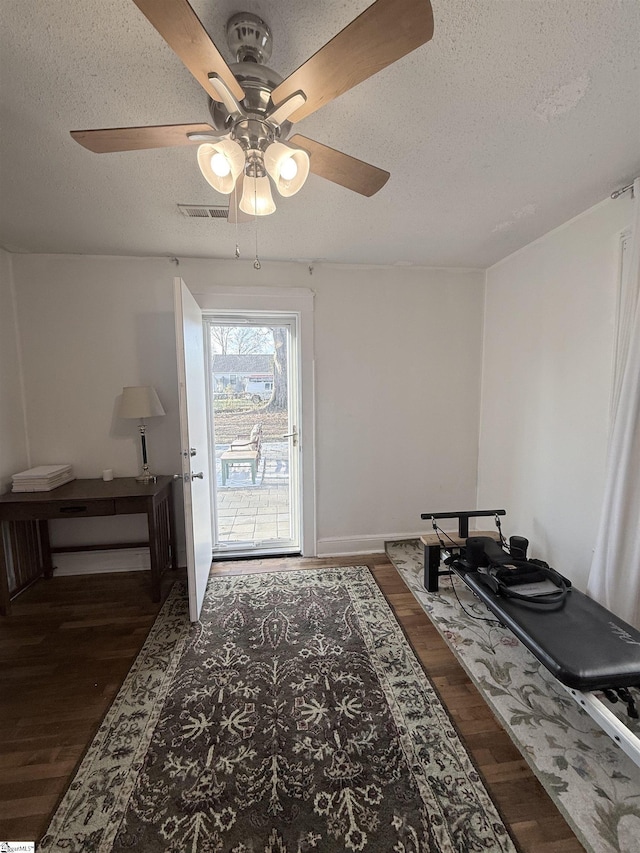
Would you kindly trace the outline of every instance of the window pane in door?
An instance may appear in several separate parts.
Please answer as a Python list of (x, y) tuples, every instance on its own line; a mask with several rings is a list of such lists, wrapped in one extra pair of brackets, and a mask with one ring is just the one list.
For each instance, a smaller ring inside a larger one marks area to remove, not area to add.
[(211, 379), (216, 467), (215, 472), (215, 547), (219, 550), (271, 550), (291, 545), (294, 537), (291, 516), (290, 435), (292, 431), (289, 398), (289, 327), (276, 325), (272, 326), (211, 322), (210, 327)]

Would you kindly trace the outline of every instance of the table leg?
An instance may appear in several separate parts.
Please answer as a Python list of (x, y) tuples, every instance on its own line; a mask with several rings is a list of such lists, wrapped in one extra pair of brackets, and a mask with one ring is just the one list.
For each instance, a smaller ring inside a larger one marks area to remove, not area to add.
[(430, 592), (437, 592), (439, 587), (440, 547), (439, 545), (425, 546), (424, 549), (424, 586)]
[(162, 569), (161, 556), (158, 545), (158, 535), (156, 515), (156, 508), (153, 502), (149, 500), (147, 508), (148, 534), (149, 540), (150, 561), (151, 575), (151, 595), (152, 601), (157, 602), (161, 600), (161, 575)]
[(172, 489), (170, 491), (167, 499), (168, 503), (169, 531), (171, 554), (171, 569), (178, 569), (177, 550), (175, 512)]
[(4, 542), (8, 542), (8, 527), (7, 522), (0, 523), (0, 615), (5, 616), (9, 614), (10, 610), (10, 597), (8, 581), (8, 575), (7, 554)]
[(225, 460), (221, 460), (221, 468), (222, 486), (226, 485), (226, 481), (228, 477), (228, 462)]
[(38, 521), (38, 526), (41, 550), (43, 572), (45, 578), (50, 579), (53, 575), (52, 554), (51, 556), (49, 533), (48, 522), (46, 519)]

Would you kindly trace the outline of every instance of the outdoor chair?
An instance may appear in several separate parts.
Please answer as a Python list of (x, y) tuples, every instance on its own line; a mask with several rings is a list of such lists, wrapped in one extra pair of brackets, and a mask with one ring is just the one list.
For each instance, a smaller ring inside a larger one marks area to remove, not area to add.
[(238, 435), (231, 443), (230, 449), (221, 454), (221, 470), (222, 486), (226, 485), (230, 466), (249, 465), (253, 485), (256, 481), (257, 471), (261, 456), (262, 434), (263, 428), (261, 423), (257, 423), (253, 427), (249, 435)]
[(246, 449), (255, 450), (260, 452), (261, 448), (262, 436), (263, 428), (262, 423), (258, 423), (253, 426), (250, 435), (240, 435), (232, 440), (230, 450), (232, 451)]

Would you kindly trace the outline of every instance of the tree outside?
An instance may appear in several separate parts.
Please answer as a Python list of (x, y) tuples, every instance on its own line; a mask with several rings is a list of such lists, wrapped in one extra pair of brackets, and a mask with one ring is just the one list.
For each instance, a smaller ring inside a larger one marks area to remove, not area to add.
[(267, 327), (256, 327), (240, 325), (216, 325), (211, 327), (211, 333), (212, 349), (214, 353), (223, 354), (263, 354), (272, 353), (274, 345), (272, 330)]
[(288, 407), (288, 390), (287, 386), (288, 378), (287, 347), (287, 329), (279, 326), (272, 329), (274, 348), (273, 360), (274, 364), (273, 377), (273, 393), (265, 409), (270, 412), (281, 411), (286, 411)]
[[(288, 371), (287, 364), (287, 331), (285, 327), (252, 326), (229, 323), (211, 326), (211, 346), (213, 353), (212, 369), (216, 377), (216, 356), (230, 356), (271, 355), (269, 382), (260, 377), (252, 377), (250, 370), (244, 375), (240, 363), (235, 373), (230, 367), (227, 375), (219, 378), (220, 385), (214, 389), (220, 393), (215, 395), (214, 410), (230, 412), (235, 410), (247, 413), (247, 400), (255, 405), (255, 410), (267, 413), (286, 412), (288, 407), (287, 392)], [(266, 394), (267, 386), (270, 394)]]

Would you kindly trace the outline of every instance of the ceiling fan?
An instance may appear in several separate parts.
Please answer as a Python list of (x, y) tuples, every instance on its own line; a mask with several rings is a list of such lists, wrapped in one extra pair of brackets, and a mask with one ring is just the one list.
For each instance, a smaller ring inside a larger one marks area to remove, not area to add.
[(204, 177), (217, 191), (230, 195), (229, 222), (275, 211), (270, 178), (281, 196), (291, 196), (301, 188), (310, 172), (366, 196), (371, 196), (385, 185), (390, 173), (299, 134), (290, 135), (292, 125), (431, 39), (433, 32), (433, 17), (430, 0), (377, 0), (297, 69), (285, 79), (266, 66), (272, 50), (272, 35), (267, 23), (251, 13), (235, 13), (226, 24), (227, 45), (238, 61), (229, 67), (187, 0), (132, 0), (208, 94), (212, 124), (169, 125), (72, 131), (70, 136), (95, 154), (198, 144), (197, 161)]

